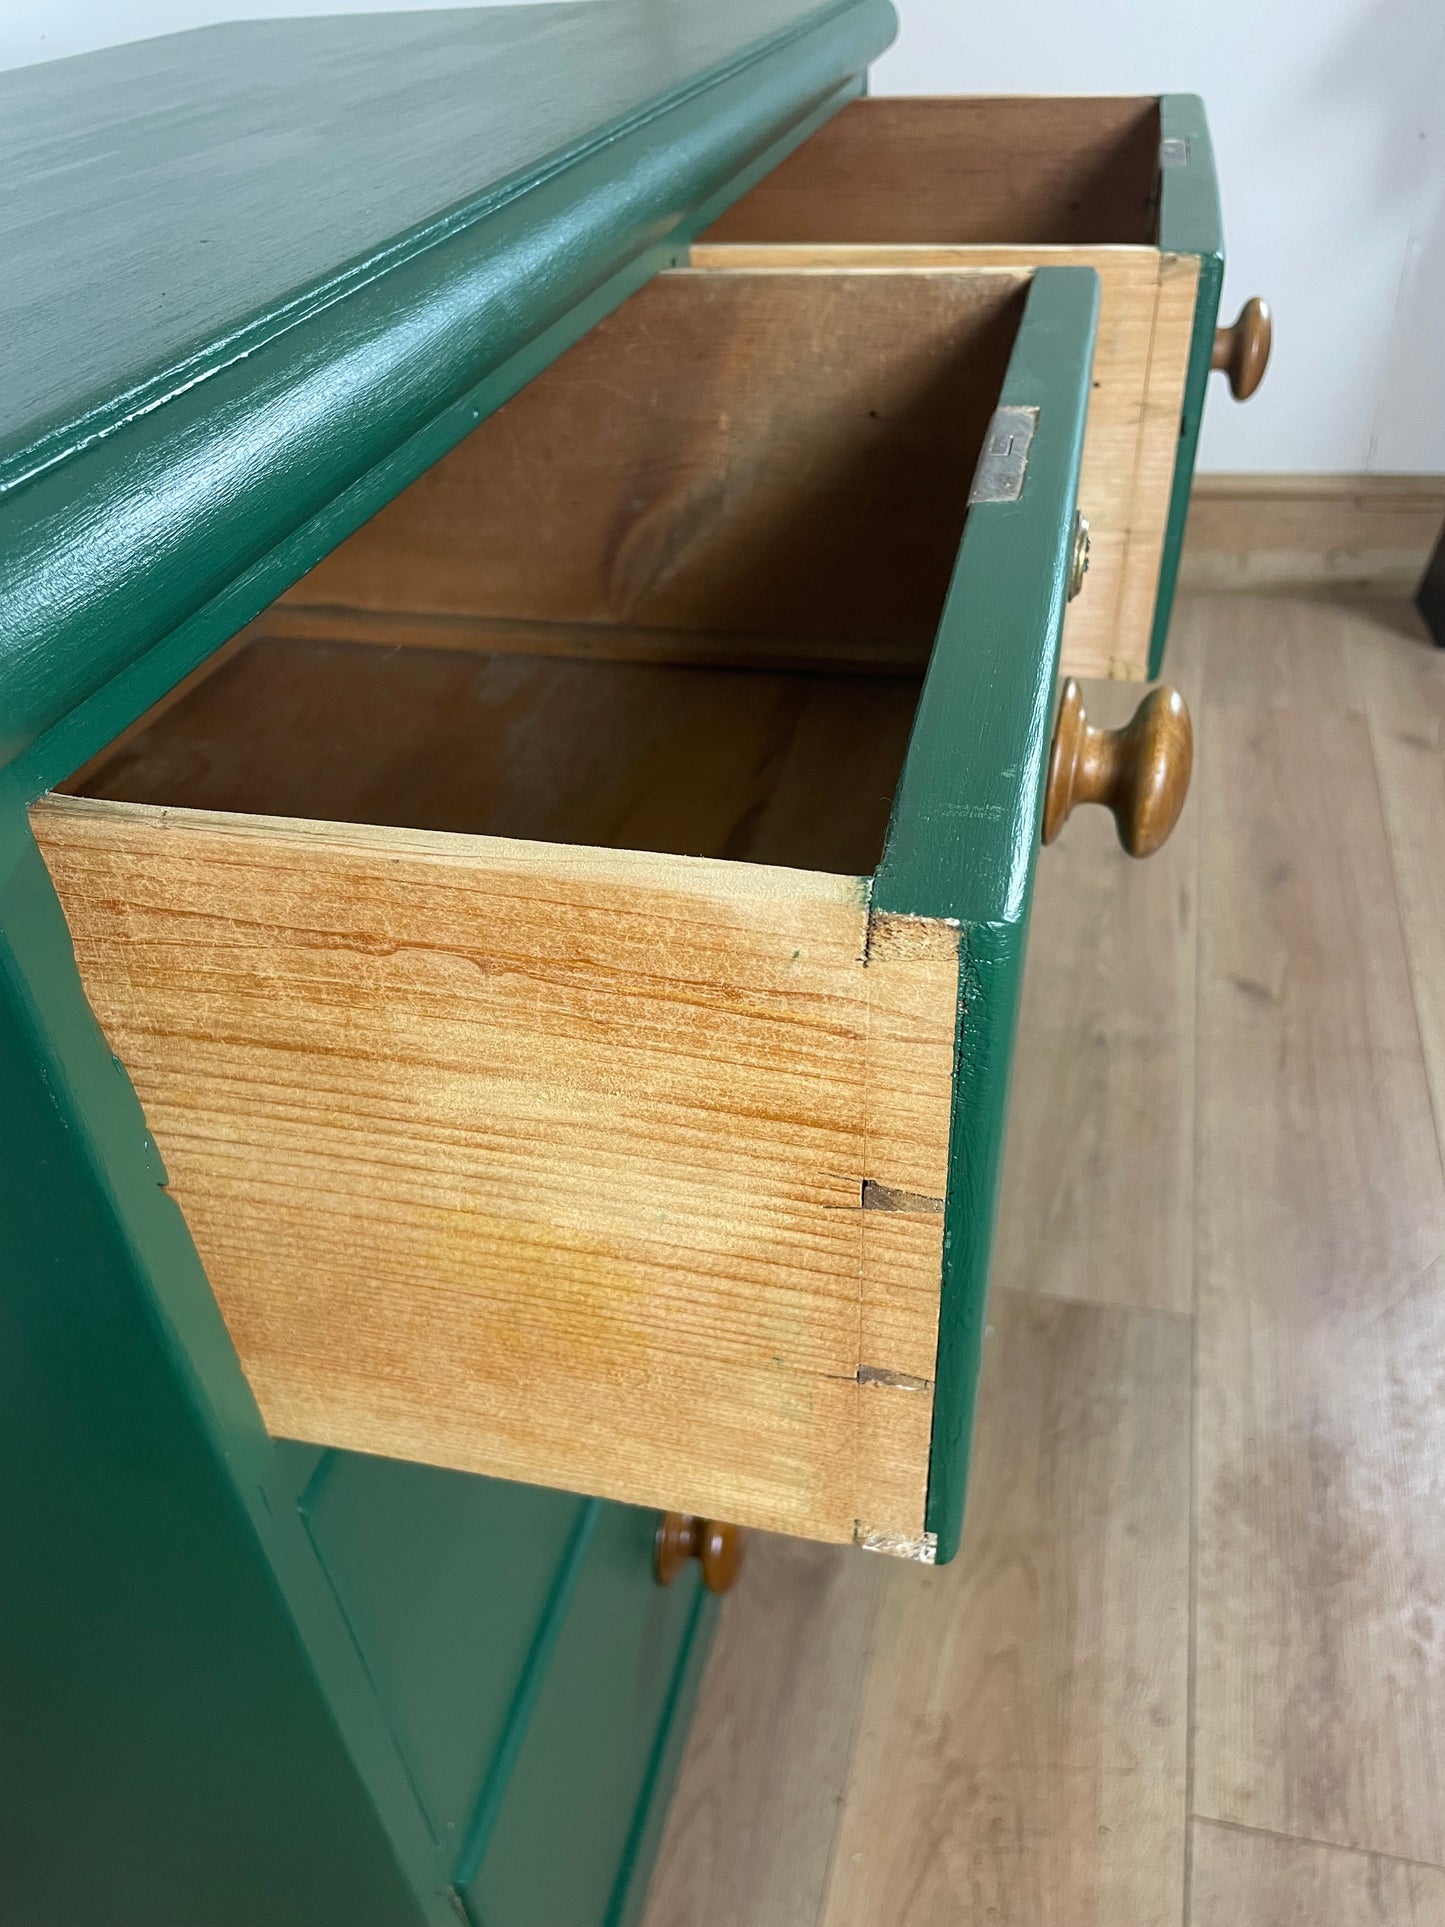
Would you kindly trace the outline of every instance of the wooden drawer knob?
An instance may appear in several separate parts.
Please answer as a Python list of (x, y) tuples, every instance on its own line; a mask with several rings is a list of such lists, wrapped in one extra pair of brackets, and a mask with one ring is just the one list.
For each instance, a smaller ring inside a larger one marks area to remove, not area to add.
[(742, 1532), (734, 1525), (676, 1512), (660, 1514), (654, 1542), (654, 1572), (659, 1585), (671, 1585), (691, 1557), (700, 1560), (705, 1588), (718, 1595), (731, 1590), (742, 1564)]
[(1248, 399), (1259, 386), (1267, 366), (1272, 346), (1272, 321), (1268, 304), (1257, 296), (1246, 301), (1233, 325), (1216, 328), (1211, 367), (1227, 374), (1231, 393), (1236, 400)]
[(1149, 692), (1128, 724), (1112, 731), (1089, 725), (1079, 683), (1070, 677), (1063, 687), (1049, 761), (1042, 841), (1052, 844), (1077, 803), (1101, 803), (1112, 811), (1123, 848), (1134, 857), (1150, 856), (1166, 842), (1181, 813), (1189, 785), (1193, 756), (1192, 727), (1186, 704), (1175, 690), (1163, 686)]

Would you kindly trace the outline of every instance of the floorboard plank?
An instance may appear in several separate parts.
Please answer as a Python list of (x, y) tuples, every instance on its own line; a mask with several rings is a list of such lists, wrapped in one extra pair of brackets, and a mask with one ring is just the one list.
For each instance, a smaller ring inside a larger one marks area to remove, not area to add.
[(727, 1602), (702, 1690), (651, 1891), (646, 1927), (811, 1927), (821, 1907), (856, 1731), (874, 1625), (884, 1583), (896, 1565), (886, 1558), (763, 1534), (749, 1534), (743, 1574)]
[(965, 1920), (1005, 1927), (1116, 1927), (1117, 1923), (1178, 1921), (1182, 1904), (1186, 1703), (1189, 1320), (996, 1292), (965, 1544), (949, 1568), (890, 1571), (823, 1920), (831, 1927), (953, 1927)]
[(1189, 1927), (1445, 1927), (1445, 1871), (1367, 1854), (1202, 1822), (1194, 1826), (1192, 1900)]
[(1406, 1857), (1438, 1861), (1445, 1853), (1445, 1200), (1365, 719), (1315, 706), (1238, 705), (1211, 657), (1201, 770), (1196, 1663), (1194, 1798), (1198, 1815)]
[[(1193, 1112), (1198, 808), (1191, 802), (1165, 849), (1143, 864), (1123, 855), (1109, 813), (1097, 808), (1078, 811), (1055, 846), (1041, 853), (1033, 909), (1001, 1200), (996, 1281), (999, 1285), (1091, 1301), (1188, 1313), (1192, 1308)], [(1140, 700), (1138, 686), (1085, 685), (1089, 720), (1111, 727), (1127, 720)], [(1171, 662), (1171, 676), (1192, 701), (1201, 679), (1196, 650), (1183, 670)]]
[(1351, 639), (1358, 677), (1363, 689), (1399, 895), (1403, 927), (1437, 1131), (1445, 1146), (1445, 653), (1430, 643), (1413, 609), (1405, 624), (1388, 625), (1367, 611), (1359, 616)]
[(1350, 637), (1353, 624), (1353, 604), (1347, 599), (1322, 593), (1316, 596), (1243, 595), (1215, 594), (1188, 598), (1183, 622), (1191, 628), (1207, 658), (1208, 702), (1258, 709), (1306, 709), (1338, 713), (1356, 711), (1362, 707)]
[[(1084, 815), (1041, 866), (995, 1280), (1032, 1289), (996, 1291), (965, 1548), (950, 1569), (889, 1568), (869, 1634), (830, 1631), (835, 1605), (790, 1621), (814, 1580), (783, 1574), (725, 1631), (682, 1790), (654, 1927), (815, 1927), (827, 1881), (826, 1927), (957, 1927), (958, 1922), (1100, 1927), (1179, 1921), (1183, 1893), (1185, 1528), (1190, 1420), (1190, 1320), (1104, 1304), (1187, 1306), (1179, 1268), (1199, 1256), (1198, 1362), (1193, 1927), (1445, 1927), (1445, 1788), (1445, 1195), (1425, 1074), (1445, 1085), (1445, 659), (1424, 651), (1405, 606), (1355, 598), (1210, 596), (1182, 600), (1168, 666), (1195, 708), (1200, 764), (1179, 837), (1198, 839), (1197, 908), (1152, 896), (1158, 864), (1131, 867)], [(686, 1860), (722, 1869), (731, 1849), (737, 1905), (687, 1900)], [(810, 1820), (792, 1816), (816, 1772), (825, 1791)], [(1123, 690), (1095, 698), (1111, 721), (1128, 710)], [(830, 1585), (867, 1562), (845, 1554)]]

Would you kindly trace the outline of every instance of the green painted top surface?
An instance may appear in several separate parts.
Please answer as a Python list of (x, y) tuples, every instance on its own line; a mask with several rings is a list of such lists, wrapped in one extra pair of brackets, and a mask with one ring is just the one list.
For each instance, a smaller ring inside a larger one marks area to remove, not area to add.
[[(5, 157), (3, 314), (8, 358), (0, 395), (0, 488), (8, 530), (0, 565), (0, 765), (17, 758), (288, 542), (346, 492), (389, 463), (383, 485), (356, 498), (352, 527), (415, 472), (396, 456), (447, 414), (453, 441), (478, 418), (460, 405), (590, 302), (621, 300), (722, 206), (853, 92), (897, 25), (889, 0), (734, 0), (594, 0), (587, 4), (266, 22), (213, 28), (18, 71), (0, 84)], [(301, 542), (256, 588), (258, 608), (324, 550)], [(164, 687), (225, 634), (205, 624), (164, 669)], [(348, 531), (343, 515), (316, 532), (328, 548)], [(112, 734), (128, 720), (121, 702), (99, 722)], [(255, 611), (239, 605), (224, 612), (234, 628)], [(422, 467), (445, 451), (431, 443), (416, 452)], [(135, 682), (125, 701), (159, 693)]]
[(734, 0), (725, 8), (663, 0), (584, 0), (567, 4), (250, 22), (216, 26), (18, 70), (0, 77), (0, 161), (7, 185), (0, 216), (6, 272), (0, 291), (8, 364), (0, 402), (0, 480), (8, 481), (156, 382), (243, 349), (249, 331), (275, 326), (294, 302), (380, 265), (386, 252), (446, 216), (466, 219), (735, 61), (823, 9), (804, 0)]

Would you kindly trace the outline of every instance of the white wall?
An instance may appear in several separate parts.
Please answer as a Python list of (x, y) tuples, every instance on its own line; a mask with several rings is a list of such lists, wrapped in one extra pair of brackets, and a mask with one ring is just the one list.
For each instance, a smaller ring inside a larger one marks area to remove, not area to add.
[(1200, 466), (1211, 470), (1445, 472), (1445, 4), (1437, 0), (1107, 0), (1081, 6), (1061, 0), (899, 0), (900, 38), (873, 70), (877, 93), (992, 92), (1196, 92), (1206, 99), (1221, 182), (1227, 251), (1224, 310), (1228, 319), (1251, 293), (1269, 298), (1275, 315), (1275, 348), (1265, 384), (1246, 405), (1236, 405), (1218, 377), (1204, 423)]
[[(1245, 407), (1234, 405), (1218, 381), (1204, 427), (1200, 466), (1216, 470), (1445, 472), (1445, 0), (1149, 0), (1003, 0), (896, 0), (903, 25), (899, 40), (874, 69), (877, 92), (1198, 92), (1207, 100), (1220, 170), (1228, 252), (1224, 308), (1230, 317), (1247, 294), (1263, 293), (1276, 310), (1275, 352), (1266, 383)], [(0, 68), (224, 18), (397, 9), (429, 0), (4, 0), (0, 7)]]

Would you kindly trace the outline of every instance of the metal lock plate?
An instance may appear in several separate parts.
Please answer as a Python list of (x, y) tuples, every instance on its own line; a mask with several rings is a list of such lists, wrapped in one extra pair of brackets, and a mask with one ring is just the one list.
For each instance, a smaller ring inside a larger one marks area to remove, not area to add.
[(1037, 427), (1039, 412), (1038, 406), (1008, 406), (996, 409), (990, 421), (976, 469), (969, 498), (969, 506), (983, 503), (1016, 501), (1020, 497), (1027, 470), (1031, 445)]

